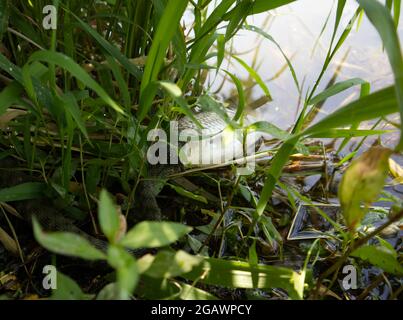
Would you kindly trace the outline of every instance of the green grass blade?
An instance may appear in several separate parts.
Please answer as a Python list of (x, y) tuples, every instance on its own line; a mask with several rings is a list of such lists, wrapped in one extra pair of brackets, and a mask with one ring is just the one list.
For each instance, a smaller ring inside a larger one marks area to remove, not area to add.
[(319, 132), (323, 132), (331, 128), (336, 128), (354, 124), (354, 123), (386, 116), (398, 111), (397, 100), (394, 87), (388, 87), (388, 88), (381, 90), (366, 96), (347, 105), (334, 112), (315, 124), (305, 130), (302, 134), (306, 136)]
[(20, 85), (16, 82), (14, 81), (5, 88), (0, 92), (0, 117), (7, 109), (7, 108), (19, 99), (21, 94), (22, 89)]
[(234, 116), (233, 121), (237, 121), (243, 116), (245, 108), (245, 95), (243, 87), (241, 81), (233, 74), (225, 70), (224, 71), (225, 73), (230, 76), (235, 85), (237, 89), (238, 95), (238, 103), (237, 110)]
[(273, 0), (269, 1), (265, 0), (255, 0), (248, 14), (248, 15), (261, 13), (270, 10), (277, 8), (281, 6), (286, 5), (295, 1), (297, 0)]
[(289, 68), (295, 84), (297, 88), (298, 92), (300, 92), (301, 91), (298, 79), (294, 68), (291, 62), (276, 40), (270, 35), (263, 30), (258, 27), (252, 25), (248, 25), (243, 27), (245, 30), (249, 30), (257, 33), (275, 44), (286, 61)]
[(330, 129), (349, 125), (358, 122), (372, 119), (391, 114), (398, 111), (394, 87), (390, 87), (376, 92), (351, 103), (331, 114), (314, 125), (310, 127), (300, 134), (292, 136), (287, 140), (283, 144), (273, 159), (270, 167), (266, 175), (266, 179), (257, 206), (256, 213), (259, 218), (263, 213), (267, 204), (270, 199), (276, 183), (281, 174), (283, 168), (288, 160), (300, 138), (317, 135), (321, 132), (325, 132)]
[(61, 53), (49, 51), (38, 51), (33, 53), (29, 59), (30, 62), (37, 61), (42, 61), (58, 65), (69, 72), (85, 85), (95, 91), (99, 95), (102, 100), (116, 111), (122, 114), (125, 114), (124, 110), (111, 98), (99, 84), (90, 77), (86, 71), (73, 60), (69, 57)]
[(0, 202), (17, 201), (35, 199), (43, 197), (43, 192), (46, 188), (46, 184), (38, 182), (28, 182), (24, 183), (8, 188), (4, 188), (0, 190)]
[(296, 272), (289, 268), (263, 265), (254, 265), (244, 262), (212, 258), (204, 258), (204, 262), (198, 266), (194, 267), (191, 272), (182, 275), (185, 279), (196, 280), (202, 283), (233, 288), (285, 288), (292, 299), (302, 299), (304, 283), (299, 281), (304, 275)]
[[(395, 78), (395, 84), (397, 101), (400, 111), (401, 122), (403, 118), (403, 63), (401, 47), (394, 23), (389, 11), (377, 1), (365, 0), (358, 0), (359, 3), (364, 10), (367, 16), (380, 35), (384, 44)], [(403, 151), (403, 132), (401, 132), (400, 141), (396, 150)]]
[[(176, 29), (187, 6), (189, 0), (170, 0), (167, 5), (166, 9), (157, 27), (148, 56), (140, 88), (140, 100), (138, 112), (138, 120), (141, 122), (146, 115), (151, 105), (151, 102), (155, 95), (155, 90), (147, 90), (147, 98), (145, 95), (146, 89), (152, 82), (156, 81), (164, 60), (168, 46), (177, 29)], [(153, 96), (151, 100), (149, 96)]]
[(0, 1), (0, 43), (2, 42), (3, 36), (7, 30), (9, 16), (9, 12), (10, 6), (9, 1), (5, 0), (1, 0), (3, 1)]
[(93, 37), (97, 41), (99, 45), (120, 63), (129, 73), (133, 75), (136, 79), (141, 80), (142, 74), (139, 68), (128, 60), (128, 58), (121, 53), (118, 48), (114, 46), (100, 35), (97, 31), (84, 22), (78, 17), (72, 13), (71, 13), (74, 18), (78, 21), (81, 28)]
[(234, 55), (231, 56), (244, 68), (255, 81), (261, 88), (266, 96), (270, 99), (271, 99), (270, 91), (258, 73), (252, 68), (248, 65), (247, 65), (245, 61)]
[(324, 101), (330, 97), (335, 95), (356, 85), (360, 85), (365, 83), (367, 82), (359, 78), (354, 78), (352, 79), (346, 80), (335, 84), (325, 90), (311, 99), (312, 100), (308, 101), (308, 105), (314, 105)]

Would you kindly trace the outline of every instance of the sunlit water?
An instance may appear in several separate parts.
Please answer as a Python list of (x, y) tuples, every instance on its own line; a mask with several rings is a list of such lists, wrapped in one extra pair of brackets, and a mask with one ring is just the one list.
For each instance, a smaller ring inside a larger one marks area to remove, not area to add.
[[(249, 17), (247, 22), (263, 29), (273, 37), (291, 60), (299, 82), (302, 87), (302, 97), (312, 87), (319, 74), (326, 56), (333, 30), (337, 1), (329, 0), (300, 0), (269, 13), (264, 13)], [(284, 69), (285, 61), (277, 47), (271, 42), (250, 31), (241, 31), (235, 36), (232, 44), (232, 51), (257, 70), (261, 78), (265, 80), (273, 99), (257, 111), (259, 117), (286, 129), (294, 123), (301, 105), (299, 94), (291, 74), (288, 68)], [(381, 40), (376, 30), (365, 16), (358, 30), (355, 24), (348, 38), (334, 58), (319, 86), (316, 93), (320, 93), (325, 87), (337, 68), (341, 66), (341, 70), (337, 77), (337, 82), (358, 77), (370, 83), (372, 92), (385, 87), (393, 83), (393, 77), (387, 56), (383, 48)], [(316, 117), (316, 121), (341, 106), (357, 98), (359, 93), (359, 87), (357, 86), (328, 99), (322, 109), (321, 113)], [(222, 76), (215, 77), (215, 70), (209, 76), (211, 91), (215, 91), (225, 99), (236, 93), (235, 87), (231, 81), (225, 81), (222, 86)], [(230, 63), (226, 59), (221, 67), (234, 73), (246, 83), (248, 79), (248, 72), (232, 59)], [(343, 15), (339, 30), (343, 30), (354, 13), (357, 7), (357, 1), (348, 0)], [(250, 102), (262, 96), (264, 91), (256, 84), (251, 91)], [(397, 139), (397, 134), (384, 137), (387, 144), (394, 145)], [(317, 42), (319, 36), (326, 19), (332, 8), (331, 16), (324, 32)], [(401, 41), (403, 33), (402, 23), (400, 23), (398, 31)], [(398, 116), (391, 118), (398, 121)], [(281, 69), (285, 70), (277, 76)], [(231, 49), (229, 44), (226, 49)]]

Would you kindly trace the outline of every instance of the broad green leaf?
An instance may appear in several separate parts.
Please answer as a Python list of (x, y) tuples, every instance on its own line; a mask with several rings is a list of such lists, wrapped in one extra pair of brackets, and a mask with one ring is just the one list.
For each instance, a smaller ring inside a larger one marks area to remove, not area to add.
[(218, 300), (218, 298), (210, 293), (185, 283), (180, 283), (181, 290), (180, 299), (185, 300)]
[(221, 286), (232, 288), (282, 288), (287, 291), (291, 298), (296, 299), (302, 299), (303, 293), (303, 284), (299, 279), (303, 276), (289, 268), (260, 265), (253, 266), (248, 263), (242, 262), (211, 258), (204, 258), (204, 261), (199, 266), (195, 266), (191, 272), (182, 275), (183, 278), (191, 280), (198, 280), (199, 283)]
[(367, 207), (376, 200), (384, 186), (389, 169), (388, 160), (392, 153), (391, 149), (380, 147), (372, 147), (359, 157), (353, 160), (344, 173), (339, 186), (338, 193), (343, 215), (350, 230), (354, 230), (360, 223), (366, 212), (362, 207), (364, 203)]
[(101, 228), (104, 233), (108, 239), (110, 243), (114, 243), (117, 239), (116, 238), (119, 231), (120, 221), (117, 209), (111, 197), (105, 189), (102, 189), (100, 196), (98, 214), (99, 212), (99, 220)]
[(170, 244), (176, 241), (186, 234), (190, 232), (192, 228), (179, 223), (169, 222), (163, 222), (143, 221), (134, 226), (126, 235), (120, 242), (123, 246), (134, 249), (139, 248), (151, 248), (162, 247)]
[(138, 269), (137, 262), (134, 257), (122, 248), (117, 246), (112, 245), (108, 247), (108, 263), (116, 270), (117, 278), (117, 283), (120, 290), (120, 299), (128, 299), (137, 285), (139, 278), (139, 273)]
[(56, 275), (57, 283), (57, 288), (52, 290), (52, 294), (50, 298), (52, 300), (87, 300), (92, 299), (93, 295), (85, 294), (81, 289), (79, 285), (72, 279), (59, 271), (58, 270)]
[(176, 252), (166, 251), (159, 251), (155, 257), (149, 255), (139, 260), (139, 265), (142, 264), (141, 273), (154, 278), (167, 278), (179, 276), (186, 273), (190, 272), (193, 268), (197, 266), (202, 262), (202, 258), (198, 256), (190, 255), (184, 251), (180, 250)]
[(12, 187), (0, 189), (0, 201), (4, 202), (13, 201), (27, 200), (31, 199), (35, 199), (43, 197), (43, 191), (46, 189), (47, 185), (43, 183), (37, 182), (26, 182), (28, 183), (23, 183)]
[(396, 252), (392, 251), (385, 246), (375, 245), (365, 245), (355, 250), (351, 255), (353, 256), (369, 262), (374, 265), (382, 269), (386, 272), (398, 275), (403, 275), (403, 268), (401, 264), (397, 259)]
[(97, 249), (87, 240), (78, 234), (65, 232), (44, 232), (35, 217), (33, 217), (33, 224), (34, 234), (37, 241), (46, 249), (55, 253), (70, 256), (77, 257), (88, 260), (101, 260), (106, 259), (105, 254)]
[(167, 91), (173, 98), (177, 98), (182, 96), (182, 92), (180, 88), (175, 84), (167, 81), (158, 81), (159, 85)]
[(96, 300), (119, 300), (122, 298), (120, 293), (118, 284), (115, 282), (107, 284), (105, 287), (104, 286), (101, 290), (97, 295)]

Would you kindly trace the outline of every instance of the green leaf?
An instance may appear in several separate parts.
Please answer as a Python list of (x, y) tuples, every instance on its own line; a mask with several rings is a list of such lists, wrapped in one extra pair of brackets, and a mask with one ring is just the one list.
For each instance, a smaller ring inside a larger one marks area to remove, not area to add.
[(112, 245), (108, 247), (108, 263), (116, 270), (117, 276), (117, 284), (119, 288), (120, 292), (120, 299), (128, 299), (137, 285), (139, 278), (139, 273), (138, 269), (137, 262), (134, 257), (122, 248), (117, 246)]
[(0, 3), (0, 43), (2, 42), (3, 36), (7, 30), (9, 17), (10, 10), (11, 4), (10, 6), (9, 0), (1, 0)]
[(190, 232), (192, 228), (179, 223), (169, 222), (163, 222), (143, 221), (133, 227), (120, 242), (123, 246), (134, 249), (139, 248), (151, 248), (162, 247), (170, 244), (176, 241), (186, 234)]
[(266, 96), (270, 98), (271, 98), (271, 96), (268, 88), (260, 76), (254, 69), (247, 65), (245, 61), (234, 55), (231, 56), (244, 68), (255, 81), (261, 88)]
[(320, 132), (324, 132), (331, 128), (336, 128), (349, 125), (367, 120), (373, 119), (391, 114), (398, 111), (397, 102), (394, 87), (388, 87), (354, 101), (330, 114), (317, 123), (307, 128), (301, 135), (308, 136)]
[(182, 283), (180, 283), (181, 289), (180, 299), (185, 300), (219, 300), (217, 297), (208, 292), (195, 287), (188, 284)]
[(165, 278), (176, 277), (189, 272), (195, 267), (199, 265), (202, 261), (202, 258), (197, 256), (191, 255), (184, 251), (180, 250), (176, 252), (166, 251), (160, 251), (155, 257), (149, 255), (139, 260), (139, 264), (142, 264), (141, 273), (154, 278)]
[(90, 26), (84, 22), (77, 16), (71, 12), (70, 12), (77, 20), (82, 28), (96, 40), (101, 46), (107, 52), (118, 61), (119, 61), (126, 71), (133, 75), (136, 79), (140, 81), (142, 77), (142, 74), (140, 70), (137, 66), (130, 62), (130, 60), (120, 52), (118, 48), (114, 46), (100, 35), (97, 31)]
[(31, 199), (35, 199), (43, 197), (43, 192), (47, 185), (43, 183), (35, 182), (28, 182), (24, 183), (8, 188), (4, 188), (0, 190), (0, 201), (4, 202), (13, 201), (27, 200)]
[(179, 186), (168, 184), (171, 188), (175, 190), (178, 194), (191, 199), (207, 204), (208, 202), (206, 198), (202, 196), (191, 192)]
[(368, 206), (377, 199), (384, 185), (389, 169), (388, 160), (393, 151), (390, 149), (378, 146), (372, 147), (359, 157), (353, 160), (344, 173), (339, 186), (338, 193), (343, 215), (350, 230), (352, 230), (359, 225), (367, 210), (363, 209), (362, 206), (364, 204)]
[(269, 134), (274, 138), (281, 140), (285, 140), (290, 137), (290, 135), (287, 131), (283, 130), (269, 122), (265, 121), (259, 121), (252, 124), (247, 127), (248, 133), (255, 132), (263, 132)]
[(217, 67), (216, 73), (219, 70), (222, 63), (224, 59), (225, 53), (225, 39), (223, 35), (218, 35), (217, 38), (217, 64), (216, 69)]
[(310, 105), (314, 105), (326, 100), (328, 98), (356, 85), (358, 85), (366, 83), (367, 82), (359, 78), (354, 78), (352, 79), (346, 80), (335, 84), (325, 90), (321, 93), (311, 99), (308, 103)]
[(22, 88), (21, 87), (17, 82), (13, 81), (12, 83), (3, 89), (0, 93), (0, 116), (4, 113), (6, 112), (7, 108), (11, 106), (14, 102), (18, 101), (21, 95)]
[(343, 138), (362, 137), (360, 136), (366, 137), (372, 135), (380, 135), (394, 132), (396, 131), (390, 130), (368, 130), (348, 129), (331, 129), (319, 132), (310, 135), (311, 139), (316, 137), (321, 138)]
[[(368, 18), (377, 30), (381, 37), (390, 62), (391, 67), (394, 74), (395, 82), (395, 86), (397, 101), (400, 111), (401, 122), (403, 118), (403, 66), (402, 51), (394, 22), (389, 11), (377, 1), (369, 0), (358, 0), (359, 4), (364, 10)], [(400, 137), (400, 141), (396, 149), (402, 152), (403, 148), (403, 130)]]
[(245, 104), (245, 95), (242, 83), (235, 75), (225, 70), (223, 70), (226, 74), (230, 76), (235, 85), (237, 89), (238, 95), (238, 104), (236, 113), (233, 118), (234, 121), (238, 121), (242, 116), (244, 114)]
[(73, 60), (69, 57), (61, 53), (50, 51), (43, 50), (35, 52), (30, 56), (29, 60), (30, 62), (37, 61), (43, 61), (52, 64), (58, 65), (69, 72), (81, 82), (96, 92), (104, 102), (110, 106), (116, 111), (122, 114), (126, 114), (123, 110), (106, 92), (99, 84), (90, 77), (86, 71)]
[(403, 269), (402, 265), (398, 261), (396, 252), (391, 250), (384, 246), (374, 245), (366, 245), (361, 247), (354, 251), (351, 255), (353, 256), (369, 262), (374, 265), (382, 269), (386, 272), (398, 275), (403, 275)]
[(87, 140), (89, 141), (89, 139), (85, 124), (82, 118), (81, 113), (80, 107), (78, 106), (77, 101), (75, 97), (71, 92), (66, 92), (68, 93), (64, 94), (63, 99), (62, 99), (65, 104), (65, 109), (66, 113), (70, 114), (71, 116), (75, 121), (75, 123), (82, 133)]
[[(60, 110), (59, 106), (55, 104), (53, 97), (50, 90), (46, 87), (42, 85), (40, 81), (34, 76), (30, 75), (32, 76), (28, 79), (30, 81), (32, 77), (33, 86), (34, 90), (33, 94), (37, 97), (38, 101), (39, 102), (48, 109), (53, 116), (56, 116)], [(24, 79), (21, 68), (20, 68), (9, 61), (4, 55), (0, 53), (0, 68), (13, 77), (17, 82), (21, 84), (28, 93), (31, 88), (25, 87), (25, 82), (27, 79)]]
[(108, 284), (104, 287), (101, 290), (97, 295), (96, 300), (119, 300), (122, 298), (120, 292), (119, 287), (117, 283), (113, 282)]
[(79, 235), (74, 233), (62, 232), (44, 232), (41, 228), (39, 223), (34, 216), (33, 219), (33, 226), (35, 238), (44, 248), (55, 253), (69, 256), (78, 257), (88, 260), (101, 260), (106, 259), (105, 254), (97, 249), (89, 243), (86, 239)]
[[(213, 31), (216, 26), (220, 23), (222, 22), (223, 17), (227, 11), (232, 5), (235, 1), (236, 0), (222, 0), (224, 1), (220, 1), (216, 8), (209, 15), (207, 19), (198, 33), (195, 40), (196, 42), (199, 41), (208, 34)], [(230, 16), (227, 17), (230, 18)]]
[(130, 108), (131, 104), (130, 92), (129, 91), (128, 85), (120, 69), (120, 67), (116, 62), (114, 58), (109, 55), (106, 55), (106, 59), (108, 63), (108, 65), (111, 69), (116, 80), (119, 89), (124, 103), (124, 106), (128, 109)]
[(92, 299), (93, 295), (89, 295), (84, 293), (81, 289), (79, 285), (72, 279), (59, 271), (57, 271), (57, 288), (52, 290), (52, 294), (50, 298), (52, 300), (87, 300)]
[(235, 35), (244, 22), (247, 16), (247, 13), (252, 6), (252, 1), (250, 0), (245, 0), (238, 3), (238, 4), (229, 14), (231, 17), (228, 24), (226, 28), (225, 39), (225, 41), (228, 41), (234, 35)]
[(169, 1), (156, 29), (150, 50), (148, 54), (147, 61), (141, 83), (140, 92), (140, 100), (138, 112), (138, 120), (141, 122), (148, 112), (155, 94), (155, 90), (146, 90), (153, 82), (157, 80), (159, 72), (163, 64), (163, 63), (169, 43), (177, 30), (176, 27), (178, 25), (187, 6), (189, 0), (169, 0)]
[(258, 27), (250, 25), (245, 25), (247, 26), (243, 26), (243, 29), (248, 30), (255, 32), (259, 34), (270, 41), (274, 43), (279, 50), (283, 57), (286, 61), (289, 68), (295, 84), (297, 88), (298, 92), (300, 92), (301, 91), (299, 83), (296, 74), (295, 70), (291, 62), (276, 40), (270, 35), (263, 30)]
[(212, 285), (222, 286), (230, 288), (281, 288), (286, 289), (292, 299), (302, 299), (304, 283), (300, 283), (303, 275), (287, 268), (262, 265), (250, 265), (249, 263), (211, 258), (204, 258), (204, 262), (198, 266), (194, 267), (191, 272), (182, 275), (184, 279), (197, 280), (201, 283)]
[(268, 11), (293, 2), (297, 0), (269, 0), (271, 1), (263, 0), (254, 0), (253, 5), (248, 13), (248, 15), (257, 14)]
[(298, 135), (290, 136), (281, 147), (273, 159), (270, 167), (266, 174), (266, 179), (259, 200), (256, 210), (258, 218), (262, 215), (271, 196), (277, 181), (281, 174), (282, 170), (298, 142), (301, 138), (316, 135), (321, 132), (325, 132), (330, 129), (344, 126), (358, 122), (376, 118), (397, 112), (396, 98), (394, 88), (389, 87), (361, 98), (339, 109), (304, 131)]
[(120, 220), (118, 214), (117, 209), (111, 197), (105, 189), (102, 189), (100, 194), (99, 209), (98, 208), (100, 226), (103, 232), (108, 239), (110, 243), (115, 243), (117, 235), (119, 231)]

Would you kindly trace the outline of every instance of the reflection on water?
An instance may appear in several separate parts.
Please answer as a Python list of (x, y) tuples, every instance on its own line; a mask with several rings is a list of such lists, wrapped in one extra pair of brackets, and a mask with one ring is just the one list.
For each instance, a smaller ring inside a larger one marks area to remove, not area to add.
[[(292, 61), (300, 84), (303, 88), (302, 93), (303, 98), (308, 89), (312, 88), (320, 71), (328, 49), (333, 28), (337, 1), (329, 0), (300, 0), (279, 9), (269, 14), (265, 13), (249, 17), (248, 23), (262, 28), (274, 38)], [(274, 44), (249, 31), (240, 31), (233, 40), (232, 51), (237, 54), (250, 65), (256, 68), (269, 87), (273, 100), (258, 111), (260, 117), (285, 129), (293, 123), (296, 117), (300, 103), (298, 91), (288, 68), (284, 68), (285, 62), (281, 54)], [(393, 83), (393, 77), (386, 54), (383, 50), (381, 40), (375, 29), (365, 16), (358, 30), (355, 25), (347, 40), (334, 58), (325, 75), (316, 93), (321, 92), (325, 87), (337, 68), (341, 65), (341, 70), (336, 81), (340, 81), (355, 77), (359, 77), (371, 83), (371, 92)], [(322, 117), (336, 108), (357, 98), (359, 87), (348, 90), (327, 100), (316, 120)], [(226, 99), (235, 93), (234, 85), (229, 81), (225, 81), (221, 88), (222, 77), (215, 78), (215, 70), (210, 77), (212, 91), (216, 90)], [(233, 72), (248, 84), (248, 73), (235, 60), (223, 62), (222, 67)], [(340, 30), (344, 29), (357, 7), (356, 1), (348, 0), (344, 11)], [(260, 97), (264, 94), (256, 84), (251, 91), (250, 102)], [(327, 27), (321, 37), (317, 41), (323, 26), (330, 11), (332, 11)], [(398, 31), (401, 40), (403, 33), (402, 22)]]

